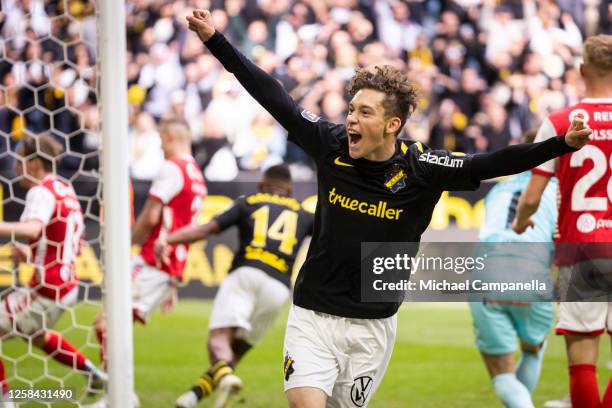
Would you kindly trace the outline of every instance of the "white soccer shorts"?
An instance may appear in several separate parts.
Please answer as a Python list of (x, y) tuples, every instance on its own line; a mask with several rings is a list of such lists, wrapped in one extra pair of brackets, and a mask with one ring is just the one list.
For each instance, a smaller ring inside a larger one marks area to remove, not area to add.
[(209, 330), (234, 327), (238, 328), (235, 335), (251, 345), (255, 345), (274, 323), (278, 314), (289, 300), (291, 295), (290, 289), (282, 283), (259, 269), (245, 266), (233, 270), (222, 283), (215, 297), (209, 323)]
[(140, 257), (135, 257), (132, 266), (132, 305), (134, 318), (140, 322), (146, 324), (150, 316), (178, 283), (169, 274), (154, 267), (148, 264)]
[[(612, 302), (605, 301), (593, 302), (558, 302), (556, 334), (596, 336), (608, 331), (612, 335)], [(609, 280), (612, 273), (612, 259), (596, 259), (582, 262), (575, 265), (559, 267), (559, 285), (562, 297), (568, 293), (577, 296), (583, 296), (587, 297), (593, 294), (601, 293), (605, 279)], [(591, 285), (594, 289), (591, 294), (588, 278), (591, 269), (598, 271), (599, 283)], [(577, 279), (576, 273), (582, 274), (578, 278), (588, 277), (584, 279)]]
[(284, 345), (284, 386), (285, 392), (293, 388), (302, 387), (310, 387), (319, 388), (328, 395), (327, 407), (366, 407), (381, 383), (391, 357), (396, 335), (396, 316), (380, 319), (357, 319), (340, 317), (317, 312), (292, 305), (288, 319)]
[(52, 329), (65, 311), (67, 310), (77, 302), (78, 294), (78, 288), (77, 286), (58, 300), (46, 298), (41, 296), (34, 290), (30, 288), (21, 288), (9, 293), (0, 300), (0, 332), (17, 334), (15, 333), (21, 333), (27, 335), (32, 335), (40, 331), (44, 331)]

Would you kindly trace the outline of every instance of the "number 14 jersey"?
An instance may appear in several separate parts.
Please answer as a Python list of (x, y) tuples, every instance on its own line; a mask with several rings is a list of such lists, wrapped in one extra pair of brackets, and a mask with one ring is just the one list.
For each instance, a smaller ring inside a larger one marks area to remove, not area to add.
[[(612, 242), (612, 98), (598, 99), (591, 98), (557, 112), (550, 114), (541, 126), (536, 137), (536, 142), (566, 133), (574, 116), (582, 117), (586, 125), (593, 130), (589, 143), (579, 151), (561, 156), (543, 164), (533, 170), (534, 173), (549, 176), (557, 175), (559, 182), (559, 198), (558, 202), (559, 216), (555, 239), (558, 244), (556, 258), (558, 265), (565, 265), (577, 262), (576, 253), (560, 243), (599, 242)], [(579, 258), (612, 258), (612, 251), (604, 246), (593, 246), (588, 256), (578, 255)]]
[(262, 193), (238, 197), (229, 209), (215, 217), (222, 231), (234, 225), (238, 227), (240, 243), (232, 264), (232, 270), (242, 266), (249, 266), (258, 268), (290, 287), (291, 272), (299, 249), (305, 237), (312, 234), (314, 219), (313, 215), (303, 210), (300, 203), (294, 198)]

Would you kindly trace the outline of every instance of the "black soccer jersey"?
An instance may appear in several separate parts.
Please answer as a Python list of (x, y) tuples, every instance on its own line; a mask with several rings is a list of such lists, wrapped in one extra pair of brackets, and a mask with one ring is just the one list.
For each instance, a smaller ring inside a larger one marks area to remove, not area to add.
[(303, 210), (300, 203), (293, 198), (261, 193), (237, 198), (229, 209), (215, 217), (220, 229), (224, 230), (231, 226), (236, 225), (239, 230), (239, 248), (233, 260), (231, 270), (244, 266), (251, 266), (266, 272), (271, 276), (290, 286), (291, 273), (297, 252), (306, 236), (312, 235), (313, 223), (313, 215)]
[(289, 133), (289, 139), (299, 144), (315, 161), (317, 166), (318, 195), (313, 236), (306, 260), (298, 276), (294, 291), (294, 304), (308, 309), (350, 318), (383, 318), (393, 315), (399, 307), (398, 303), (366, 303), (360, 301), (360, 242), (417, 242), (428, 225), (435, 205), (444, 190), (464, 190), (477, 188), (480, 180), (524, 171), (552, 158), (573, 150), (559, 137), (546, 142), (514, 146), (488, 154), (466, 156), (443, 150), (431, 151), (419, 143), (397, 141), (395, 154), (385, 162), (374, 162), (363, 159), (354, 160), (349, 157), (345, 125), (332, 124), (299, 107), (276, 80), (256, 66), (229, 43), (218, 31), (205, 44), (227, 70), (233, 73), (245, 88)]

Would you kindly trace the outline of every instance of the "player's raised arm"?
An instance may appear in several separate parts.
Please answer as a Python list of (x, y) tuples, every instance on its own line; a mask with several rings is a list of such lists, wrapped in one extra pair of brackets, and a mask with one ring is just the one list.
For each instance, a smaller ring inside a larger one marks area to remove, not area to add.
[(582, 118), (575, 118), (565, 136), (558, 136), (539, 143), (525, 144), (510, 146), (495, 152), (472, 155), (471, 174), (473, 180), (482, 180), (519, 173), (533, 168), (551, 159), (580, 149), (587, 144), (592, 131), (589, 127), (585, 126)]
[(228, 71), (234, 74), (243, 87), (290, 133), (303, 133), (314, 126), (314, 122), (307, 120), (301, 114), (301, 109), (276, 79), (259, 68), (232, 45), (228, 41), (220, 32), (216, 31), (212, 23), (211, 13), (207, 10), (194, 10), (193, 15), (187, 17), (189, 29), (196, 33), (200, 39)]

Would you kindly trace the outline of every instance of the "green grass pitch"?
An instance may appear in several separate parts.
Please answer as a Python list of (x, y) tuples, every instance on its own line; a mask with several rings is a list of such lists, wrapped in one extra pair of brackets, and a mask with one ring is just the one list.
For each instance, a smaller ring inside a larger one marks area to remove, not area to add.
[[(413, 304), (405, 304), (399, 311), (397, 340), (391, 362), (381, 386), (369, 406), (375, 408), (421, 407), (426, 408), (475, 407), (501, 407), (492, 389), (483, 364), (474, 346), (471, 319), (468, 308), (460, 304)], [(176, 397), (188, 388), (208, 364), (205, 347), (207, 321), (211, 308), (211, 302), (184, 300), (169, 315), (156, 314), (147, 327), (135, 326), (135, 368), (136, 388), (143, 408), (154, 407), (172, 407)], [(243, 401), (232, 406), (248, 408), (273, 408), (286, 406), (282, 385), (282, 344), (286, 311), (279, 318), (274, 328), (252, 352), (248, 354), (238, 368), (237, 373), (244, 381)], [(534, 395), (536, 407), (542, 407), (545, 400), (562, 397), (567, 393), (568, 383), (563, 343), (561, 338), (551, 335), (545, 358), (542, 376)], [(36, 387), (53, 387), (58, 385), (40, 377), (43, 365), (40, 360), (30, 357), (18, 361), (16, 368), (20, 377), (36, 380)], [(98, 363), (97, 351), (92, 347), (85, 347), (86, 343), (95, 344), (95, 336), (90, 332), (72, 330), (67, 332), (67, 337), (77, 345), (85, 348), (88, 357)], [(47, 361), (48, 371), (54, 375), (67, 378), (67, 386), (82, 390), (84, 379), (53, 361)], [(27, 354), (26, 343), (16, 338), (0, 342), (2, 355), (14, 358)], [(607, 339), (602, 338), (599, 378), (602, 391), (611, 373), (604, 365), (610, 355)], [(92, 322), (97, 308), (81, 304), (76, 315), (77, 323), (84, 325)], [(61, 329), (70, 325), (69, 316), (65, 316), (57, 327)], [(210, 407), (212, 400), (202, 402), (201, 407)], [(5, 363), (10, 374), (15, 367)], [(24, 383), (14, 382), (11, 386), (20, 387)], [(75, 406), (67, 404), (54, 404), (53, 406)], [(24, 404), (29, 408), (40, 404)]]

